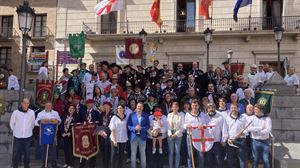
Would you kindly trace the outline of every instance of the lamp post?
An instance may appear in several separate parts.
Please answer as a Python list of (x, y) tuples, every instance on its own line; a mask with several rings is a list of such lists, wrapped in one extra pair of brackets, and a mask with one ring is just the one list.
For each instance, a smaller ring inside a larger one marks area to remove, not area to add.
[(277, 41), (277, 53), (278, 57), (277, 64), (278, 73), (281, 74), (281, 67), (280, 69), (281, 65), (280, 67), (281, 62), (280, 59), (281, 61), (280, 56), (280, 43), (282, 39), (282, 35), (284, 31), (285, 30), (281, 27), (275, 27), (274, 29), (275, 41)]
[(203, 32), (204, 34), (204, 39), (206, 44), (207, 50), (207, 58), (206, 62), (207, 60), (207, 65), (206, 66), (208, 71), (209, 59), (209, 50), (210, 44), (212, 41), (212, 30), (208, 28)]
[(144, 27), (139, 33), (139, 35), (142, 39), (143, 46), (142, 47), (142, 55), (141, 64), (144, 68), (146, 65), (146, 61), (144, 51), (144, 47), (146, 43), (147, 33), (144, 29)]
[(28, 1), (24, 1), (23, 5), (20, 5), (17, 9), (16, 11), (18, 15), (19, 28), (22, 33), (22, 50), (21, 69), (21, 83), (19, 93), (19, 103), (21, 102), (24, 97), (25, 87), (26, 64), (26, 57), (27, 49), (27, 45), (26, 43), (29, 38), (30, 40), (28, 33), (31, 29), (32, 28), (32, 24), (35, 13), (34, 9), (30, 7)]
[(229, 63), (232, 58), (233, 53), (232, 49), (228, 49), (227, 52), (227, 57)]

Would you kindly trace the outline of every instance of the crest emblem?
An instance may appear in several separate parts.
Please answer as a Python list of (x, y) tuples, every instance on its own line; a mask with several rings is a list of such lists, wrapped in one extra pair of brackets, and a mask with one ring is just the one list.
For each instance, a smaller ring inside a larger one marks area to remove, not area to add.
[(213, 147), (214, 141), (213, 128), (216, 126), (204, 126), (204, 129), (199, 130), (198, 127), (192, 127), (191, 132), (192, 130), (192, 142), (194, 147), (199, 151), (203, 152), (207, 152)]

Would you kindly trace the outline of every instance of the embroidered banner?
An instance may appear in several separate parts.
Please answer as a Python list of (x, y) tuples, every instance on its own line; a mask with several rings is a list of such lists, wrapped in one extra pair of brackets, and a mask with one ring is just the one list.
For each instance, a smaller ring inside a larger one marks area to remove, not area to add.
[(48, 81), (41, 80), (43, 81), (37, 80), (36, 79), (36, 84), (35, 91), (36, 89), (35, 96), (35, 104), (40, 107), (44, 107), (45, 103), (52, 100), (52, 93), (54, 85), (54, 81), (52, 80), (53, 81), (46, 80)]
[(40, 129), (40, 140), (41, 145), (47, 144), (51, 144), (50, 145), (55, 143), (55, 141), (57, 130), (57, 124), (41, 124)]
[(88, 123), (86, 124), (75, 124), (72, 129), (73, 137), (73, 155), (76, 157), (87, 159), (87, 160), (94, 156), (99, 152), (99, 148), (98, 139), (97, 135), (93, 135), (93, 133), (97, 126), (96, 123)]

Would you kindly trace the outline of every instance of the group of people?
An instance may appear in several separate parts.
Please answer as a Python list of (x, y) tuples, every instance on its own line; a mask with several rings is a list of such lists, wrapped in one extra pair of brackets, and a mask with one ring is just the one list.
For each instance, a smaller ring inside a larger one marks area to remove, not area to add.
[[(162, 69), (158, 69), (159, 61), (155, 60), (152, 66), (145, 68), (128, 65), (123, 68), (114, 63), (110, 64), (106, 61), (100, 62), (95, 69), (92, 63), (87, 71), (85, 62), (81, 64), (80, 69), (73, 70), (70, 76), (68, 68), (63, 69), (63, 75), (57, 83), (62, 86), (54, 92), (53, 101), (48, 101), (45, 105), (45, 109), (36, 115), (29, 108), (29, 100), (25, 98), (22, 102), (21, 107), (12, 114), (10, 125), (14, 135), (13, 167), (18, 167), (21, 152), (24, 154), (24, 167), (29, 167), (29, 149), (34, 126), (46, 123), (55, 123), (59, 125), (58, 142), (62, 142), (65, 154), (65, 167), (74, 167), (72, 128), (73, 123), (95, 122), (105, 130), (98, 133), (99, 144), (104, 167), (124, 167), (126, 160), (130, 161), (132, 168), (136, 167), (137, 160), (144, 167), (162, 167), (164, 163), (163, 156), (168, 155), (169, 168), (187, 164), (189, 168), (196, 164), (198, 168), (211, 167), (225, 167), (224, 163), (229, 167), (240, 167), (245, 168), (250, 159), (254, 168), (258, 167), (258, 162), (262, 159), (266, 168), (270, 167), (269, 158), (269, 135), (272, 128), (271, 119), (263, 113), (263, 106), (254, 101), (254, 89), (261, 86), (268, 80), (268, 74), (272, 73), (267, 65), (260, 67), (256, 72), (257, 66), (251, 65), (251, 73), (245, 79), (241, 74), (232, 73), (228, 62), (223, 62), (224, 69), (217, 66), (216, 70), (210, 63), (206, 73), (198, 68), (197, 62), (192, 62), (192, 69), (184, 71), (183, 64), (178, 63), (175, 71), (169, 69), (168, 65), (164, 64)], [(213, 147), (207, 152), (196, 151), (192, 146), (193, 139), (191, 133), (193, 129), (203, 130), (210, 125), (214, 125), (211, 132), (214, 138)], [(52, 166), (57, 168), (57, 145), (50, 145), (49, 152)], [(80, 161), (80, 167), (96, 167), (97, 155), (90, 159)], [(45, 162), (46, 146), (41, 145), (43, 165)], [(197, 152), (197, 157), (193, 157), (193, 152)]]

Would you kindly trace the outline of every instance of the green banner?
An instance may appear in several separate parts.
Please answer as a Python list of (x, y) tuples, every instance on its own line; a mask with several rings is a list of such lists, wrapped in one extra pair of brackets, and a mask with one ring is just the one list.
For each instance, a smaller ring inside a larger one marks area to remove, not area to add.
[(71, 56), (74, 58), (82, 58), (84, 57), (85, 49), (85, 36), (83, 32), (79, 33), (81, 34), (69, 34), (69, 43)]
[(265, 91), (259, 90), (255, 92), (255, 100), (256, 104), (259, 104), (264, 106), (264, 114), (269, 114), (271, 112), (273, 104), (273, 98), (274, 92), (272, 91)]

